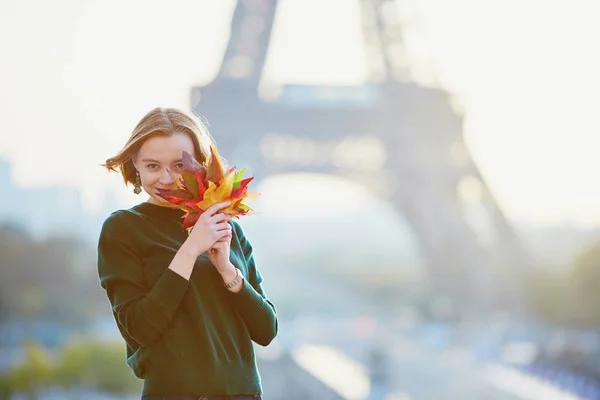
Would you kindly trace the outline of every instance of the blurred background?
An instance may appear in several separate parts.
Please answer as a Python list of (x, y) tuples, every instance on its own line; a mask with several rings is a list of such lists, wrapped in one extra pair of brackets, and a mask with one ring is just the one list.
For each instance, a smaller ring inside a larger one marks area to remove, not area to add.
[(0, 0), (0, 399), (137, 399), (141, 384), (125, 366), (125, 350), (95, 271), (96, 243), (101, 224), (111, 212), (146, 200), (98, 165), (119, 151), (140, 118), (154, 106), (188, 108), (206, 119), (225, 159), (256, 177), (250, 188), (263, 194), (252, 206), (258, 213), (240, 221), (253, 245), (267, 293), (279, 310), (280, 334), (268, 348), (257, 347), (266, 399), (430, 400), (600, 399), (600, 212), (598, 106), (600, 55), (596, 49), (598, 5), (592, 0), (553, 1), (531, 0), (175, 0), (168, 2), (132, 0)]

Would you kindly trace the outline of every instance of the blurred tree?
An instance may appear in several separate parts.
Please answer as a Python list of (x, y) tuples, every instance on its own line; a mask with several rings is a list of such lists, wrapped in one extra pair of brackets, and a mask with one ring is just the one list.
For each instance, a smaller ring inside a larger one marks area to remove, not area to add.
[(0, 400), (10, 400), (13, 396), (14, 394), (14, 390), (12, 386), (11, 378), (10, 374), (0, 374)]
[(3, 278), (0, 282), (0, 319), (51, 319), (58, 322), (69, 323), (82, 323), (106, 310), (104, 297), (98, 284), (95, 266), (95, 251), (76, 238), (68, 237), (50, 237), (41, 241), (36, 241), (21, 230), (4, 225), (0, 230), (0, 253), (2, 257), (0, 264)]
[(21, 393), (30, 399), (35, 399), (39, 390), (50, 385), (53, 379), (53, 367), (50, 360), (49, 354), (38, 344), (31, 342), (25, 346), (25, 356), (23, 362), (14, 369), (8, 376), (8, 381), (12, 391)]
[(533, 311), (541, 318), (551, 323), (566, 326), (598, 326), (600, 322), (600, 314), (598, 314), (598, 306), (600, 306), (600, 241), (583, 250), (574, 261), (570, 268), (540, 267), (535, 269), (530, 281), (530, 299)]
[(572, 277), (575, 295), (577, 302), (576, 309), (578, 322), (585, 325), (594, 325), (596, 326), (600, 324), (600, 315), (597, 310), (600, 305), (600, 241), (586, 248), (576, 259), (572, 268)]
[(532, 311), (540, 318), (548, 322), (560, 325), (571, 325), (574, 321), (573, 310), (574, 306), (573, 289), (571, 284), (570, 275), (568, 270), (548, 267), (539, 267), (534, 269), (529, 281), (529, 298)]
[(104, 343), (91, 341), (71, 343), (59, 351), (54, 362), (44, 348), (35, 342), (30, 342), (26, 345), (24, 361), (0, 377), (0, 400), (9, 400), (16, 392), (32, 400), (42, 390), (54, 387), (62, 387), (67, 390), (82, 388), (103, 393), (122, 394), (140, 392), (142, 381), (136, 378), (128, 368), (124, 360), (125, 349), (123, 343)]
[(120, 343), (104, 343), (88, 341), (72, 343), (64, 348), (57, 365), (57, 380), (64, 387), (77, 386), (82, 386), (90, 388), (95, 388), (102, 392), (109, 393), (126, 393), (137, 392), (141, 390), (141, 381), (137, 379), (129, 369), (124, 361), (125, 353), (124, 345)]

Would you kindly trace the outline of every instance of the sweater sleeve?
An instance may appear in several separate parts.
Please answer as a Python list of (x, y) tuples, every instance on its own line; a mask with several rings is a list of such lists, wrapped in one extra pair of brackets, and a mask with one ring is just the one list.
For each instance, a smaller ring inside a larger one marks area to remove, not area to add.
[(241, 227), (236, 221), (233, 224), (248, 267), (248, 276), (244, 279), (242, 288), (238, 293), (231, 292), (232, 301), (245, 323), (250, 333), (252, 340), (258, 344), (266, 347), (275, 337), (278, 331), (278, 321), (275, 306), (266, 296), (261, 283), (263, 279), (260, 273), (256, 267), (252, 251), (252, 246), (245, 236)]
[(101, 286), (106, 292), (117, 322), (127, 333), (134, 340), (143, 346), (151, 344), (160, 338), (168, 326), (185, 293), (189, 282), (178, 274), (167, 268), (152, 288), (148, 290), (145, 286), (141, 260), (132, 241), (125, 239), (135, 234), (131, 225), (126, 223), (121, 213), (115, 212), (103, 224), (98, 243), (98, 256), (97, 260), (98, 272)]

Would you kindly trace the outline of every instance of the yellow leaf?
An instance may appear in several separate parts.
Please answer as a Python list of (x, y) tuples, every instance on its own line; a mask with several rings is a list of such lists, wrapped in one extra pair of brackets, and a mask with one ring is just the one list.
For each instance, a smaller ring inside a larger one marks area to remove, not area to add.
[(203, 200), (198, 203), (197, 204), (200, 209), (205, 210), (214, 204), (228, 200), (231, 194), (233, 186), (234, 177), (234, 173), (235, 172), (231, 171), (223, 178), (218, 186), (212, 182), (208, 182), (209, 187), (204, 194)]

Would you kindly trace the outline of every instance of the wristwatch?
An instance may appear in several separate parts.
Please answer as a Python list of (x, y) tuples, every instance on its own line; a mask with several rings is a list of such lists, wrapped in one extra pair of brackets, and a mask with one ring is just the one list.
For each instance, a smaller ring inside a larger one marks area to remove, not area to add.
[(226, 284), (224, 283), (225, 288), (230, 289), (234, 287), (244, 279), (244, 278), (241, 272), (237, 267), (236, 269), (236, 276), (230, 283)]

